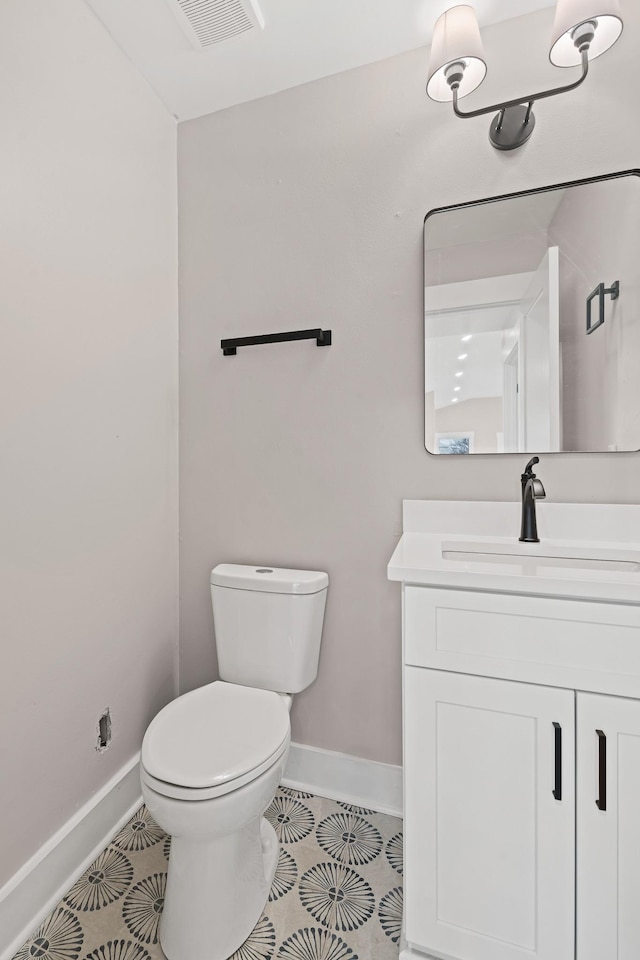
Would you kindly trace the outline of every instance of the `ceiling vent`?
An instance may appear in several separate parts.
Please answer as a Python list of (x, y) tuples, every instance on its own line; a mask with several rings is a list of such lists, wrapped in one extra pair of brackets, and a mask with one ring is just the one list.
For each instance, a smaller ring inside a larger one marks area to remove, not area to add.
[(189, 40), (196, 49), (201, 49), (258, 28), (264, 29), (264, 19), (255, 0), (168, 0)]

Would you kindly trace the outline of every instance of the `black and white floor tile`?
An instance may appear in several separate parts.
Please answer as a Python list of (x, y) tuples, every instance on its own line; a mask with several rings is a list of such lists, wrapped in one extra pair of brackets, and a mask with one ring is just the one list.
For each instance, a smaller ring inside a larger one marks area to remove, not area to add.
[[(399, 819), (345, 803), (341, 803), (282, 787), (265, 815), (276, 830), (281, 845), (277, 869), (265, 910), (251, 934), (230, 960), (397, 960), (402, 918), (402, 824)], [(103, 851), (16, 954), (13, 960), (164, 960), (159, 942), (158, 927), (163, 908), (170, 840), (142, 807)]]

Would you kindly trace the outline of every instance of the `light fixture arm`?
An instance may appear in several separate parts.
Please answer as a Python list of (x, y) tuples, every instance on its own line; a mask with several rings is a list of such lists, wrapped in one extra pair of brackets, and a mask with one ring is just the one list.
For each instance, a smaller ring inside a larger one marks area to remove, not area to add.
[(552, 97), (575, 89), (582, 84), (587, 76), (589, 67), (588, 51), (590, 46), (586, 44), (580, 47), (582, 70), (581, 76), (571, 83), (553, 89), (514, 99), (471, 111), (461, 111), (458, 105), (458, 89), (461, 77), (457, 63), (452, 70), (449, 81), (453, 96), (453, 109), (456, 116), (463, 118), (474, 118), (498, 111), (491, 124), (489, 137), (493, 146), (502, 150), (511, 150), (520, 146), (530, 138), (535, 125), (535, 117), (532, 110), (535, 101)]
[(453, 108), (456, 115), (462, 118), (472, 118), (522, 105), (528, 103), (530, 110), (535, 101), (552, 97), (575, 89), (583, 83), (587, 76), (589, 67), (588, 48), (581, 50), (582, 68), (582, 74), (576, 81), (560, 87), (530, 95), (514, 99), (471, 111), (461, 111), (458, 106), (457, 85), (452, 85), (453, 93)]

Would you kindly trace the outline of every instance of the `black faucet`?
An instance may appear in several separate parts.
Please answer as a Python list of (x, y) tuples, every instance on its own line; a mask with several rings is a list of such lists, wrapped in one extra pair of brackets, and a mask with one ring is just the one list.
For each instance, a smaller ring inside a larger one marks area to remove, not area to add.
[(522, 516), (520, 541), (535, 543), (540, 541), (537, 533), (536, 512), (535, 503), (536, 499), (544, 499), (546, 494), (542, 483), (531, 470), (533, 465), (539, 463), (539, 457), (535, 456), (527, 464), (524, 472), (521, 476), (522, 494)]

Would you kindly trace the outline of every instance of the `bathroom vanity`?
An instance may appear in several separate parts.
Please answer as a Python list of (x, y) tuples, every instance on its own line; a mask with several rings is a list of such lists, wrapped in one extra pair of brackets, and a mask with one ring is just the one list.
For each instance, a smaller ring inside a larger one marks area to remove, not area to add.
[(388, 566), (388, 578), (402, 582), (405, 806), (405, 938), (402, 960), (436, 957), (452, 960), (627, 960), (640, 956), (640, 506), (545, 503), (538, 508), (539, 544), (519, 543), (520, 503), (405, 501), (404, 533)]

